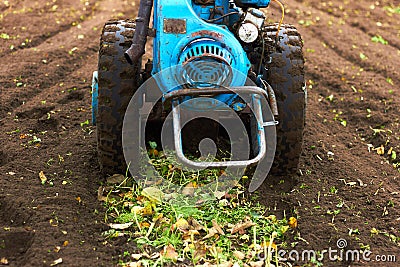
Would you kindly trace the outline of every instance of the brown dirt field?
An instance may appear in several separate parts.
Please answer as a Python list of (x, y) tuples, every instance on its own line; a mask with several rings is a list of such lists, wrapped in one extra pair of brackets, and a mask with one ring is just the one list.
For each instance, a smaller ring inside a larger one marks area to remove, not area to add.
[[(5, 257), (11, 266), (48, 266), (59, 257), (63, 259), (61, 266), (114, 266), (118, 261), (118, 256), (133, 247), (122, 242), (109, 243), (100, 234), (108, 228), (104, 223), (102, 204), (97, 201), (97, 189), (101, 180), (96, 155), (95, 127), (80, 124), (91, 118), (90, 106), (91, 74), (96, 68), (99, 37), (103, 23), (113, 17), (132, 18), (136, 16), (137, 5), (133, 1), (117, 0), (42, 0), (32, 1), (15, 0), (0, 2), (0, 55), (3, 62), (0, 67), (0, 258)], [(400, 158), (400, 107), (398, 86), (400, 82), (400, 14), (392, 11), (386, 7), (399, 8), (399, 1), (348, 1), (286, 0), (287, 13), (284, 22), (296, 25), (303, 37), (308, 89), (308, 105), (304, 149), (299, 166), (300, 171), (295, 183), (279, 183), (279, 179), (272, 179), (257, 192), (264, 197), (264, 203), (276, 214), (296, 214), (299, 219), (297, 250), (336, 248), (336, 242), (340, 237), (347, 240), (348, 248), (355, 249), (369, 245), (374, 260), (376, 255), (395, 255), (400, 262), (400, 169), (392, 166), (400, 160), (392, 158), (394, 150)], [(397, 266), (398, 263), (378, 262), (325, 262), (323, 266)], [(278, 20), (279, 11), (271, 4), (272, 8), (266, 10), (272, 20)], [(41, 185), (39, 177), (41, 170), (53, 185)], [(389, 44), (371, 42), (371, 37), (381, 35)], [(374, 227), (379, 234), (370, 233)]]

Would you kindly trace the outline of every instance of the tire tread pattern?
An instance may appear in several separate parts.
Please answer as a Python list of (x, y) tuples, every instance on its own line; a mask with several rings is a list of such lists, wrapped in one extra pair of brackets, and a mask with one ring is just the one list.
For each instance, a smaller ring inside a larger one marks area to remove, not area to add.
[(100, 41), (98, 68), (99, 83), (98, 98), (97, 125), (98, 157), (101, 170), (104, 175), (110, 175), (118, 173), (126, 174), (126, 166), (122, 146), (122, 128), (124, 115), (128, 104), (133, 95), (139, 86), (140, 78), (140, 64), (129, 65), (124, 56), (124, 52), (130, 47), (135, 29), (135, 24), (133, 20), (110, 20), (104, 26)]
[[(294, 175), (297, 171), (298, 165), (302, 150), (303, 134), (305, 125), (306, 93), (304, 71), (304, 59), (302, 49), (303, 45), (301, 36), (295, 27), (284, 23), (279, 30), (279, 41), (275, 51), (267, 55), (272, 58), (272, 62), (268, 66), (263, 78), (272, 86), (276, 95), (279, 114), (277, 130), (277, 145), (274, 163), (271, 170), (271, 174), (276, 175)], [(275, 40), (276, 33), (278, 30), (278, 24), (272, 24), (265, 27), (264, 32), (269, 40)]]

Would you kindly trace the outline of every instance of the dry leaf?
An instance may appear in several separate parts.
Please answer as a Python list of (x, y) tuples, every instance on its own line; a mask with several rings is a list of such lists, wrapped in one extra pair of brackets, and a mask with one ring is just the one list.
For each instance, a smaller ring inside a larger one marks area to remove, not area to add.
[(290, 217), (289, 220), (288, 224), (291, 228), (295, 229), (293, 228), (297, 228), (298, 223), (296, 218), (294, 217)]
[(150, 227), (150, 223), (146, 222), (140, 222), (140, 224), (139, 224), (141, 228), (149, 228)]
[(50, 225), (54, 227), (58, 227), (58, 221), (54, 220), (55, 219), (50, 219), (49, 221)]
[(131, 254), (131, 257), (135, 260), (140, 260), (142, 258), (142, 254)]
[(164, 249), (163, 254), (165, 258), (170, 259), (174, 261), (177, 261), (179, 255), (176, 251), (174, 247), (170, 244), (168, 246), (164, 247)]
[(205, 229), (204, 226), (201, 225), (197, 220), (193, 218), (189, 218), (188, 221), (191, 229), (201, 231), (199, 230), (203, 230)]
[(187, 220), (183, 218), (179, 218), (175, 224), (173, 225), (177, 228), (181, 230), (187, 230), (189, 228), (189, 224)]
[(101, 186), (98, 188), (97, 197), (98, 201), (107, 201), (107, 196), (106, 198), (103, 194), (105, 190), (105, 187)]
[(141, 204), (145, 202), (146, 200), (146, 198), (144, 196), (140, 195), (138, 196), (137, 196), (136, 200), (137, 200), (139, 204)]
[(60, 258), (56, 260), (51, 263), (50, 266), (54, 266), (62, 263), (63, 262), (62, 258)]
[(107, 178), (107, 184), (111, 184), (114, 185), (118, 184), (118, 185), (123, 183), (125, 180), (126, 179), (124, 175), (119, 174), (116, 174), (112, 175), (113, 176)]
[(151, 157), (155, 157), (159, 155), (159, 151), (157, 149), (153, 148), (152, 148), (148, 150), (148, 152)]
[(182, 239), (185, 240), (190, 240), (194, 239), (192, 237), (195, 235), (200, 235), (200, 233), (196, 230), (190, 230), (188, 231), (184, 233), (183, 232)]
[(233, 265), (233, 263), (229, 261), (225, 261), (227, 262), (223, 262), (218, 264), (212, 264), (208, 262), (205, 263), (201, 265), (195, 265), (198, 267), (226, 267), (239, 266), (241, 265)]
[(0, 264), (3, 265), (8, 265), (9, 264), (8, 260), (4, 257), (3, 256), (0, 260)]
[(153, 204), (151, 203), (146, 203), (142, 210), (141, 211), (141, 215), (145, 216), (152, 215), (153, 213)]
[(376, 228), (372, 228), (370, 231), (371, 235), (375, 234), (379, 234), (380, 233)]
[(172, 199), (176, 199), (179, 194), (175, 193), (171, 193), (169, 194), (165, 194), (163, 195), (163, 199), (166, 201), (168, 201)]
[(251, 221), (247, 221), (243, 223), (239, 223), (234, 226), (231, 231), (231, 234), (234, 234), (238, 232), (241, 234), (244, 234), (245, 232), (244, 230), (255, 225), (256, 224)]
[(199, 260), (206, 257), (207, 251), (206, 245), (202, 242), (194, 242), (194, 250), (195, 248), (193, 255), (194, 258)]
[(217, 230), (219, 234), (224, 235), (225, 235), (224, 231), (222, 229), (216, 221), (217, 220), (213, 219), (212, 222), (213, 227)]
[(39, 173), (39, 177), (41, 181), (42, 184), (45, 184), (47, 180), (47, 178), (44, 173), (45, 172), (41, 171)]
[(221, 191), (216, 191), (215, 190), (214, 195), (217, 199), (220, 199), (225, 196), (226, 193)]
[(376, 148), (377, 154), (380, 155), (384, 155), (385, 151), (384, 147), (382, 144), (380, 147)]
[(183, 240), (185, 241), (184, 244), (183, 250), (182, 250), (184, 254), (187, 253), (194, 251), (194, 247), (195, 248), (193, 243), (186, 242), (189, 240)]
[(182, 190), (182, 194), (188, 196), (193, 196), (195, 192), (195, 186), (193, 182), (191, 182), (187, 184), (186, 185)]
[(239, 251), (233, 251), (233, 256), (240, 260), (243, 260), (245, 257), (246, 256), (243, 252)]
[(252, 267), (263, 267), (264, 263), (264, 261), (258, 261), (256, 262), (249, 262), (249, 265)]
[(234, 264), (230, 261), (226, 262), (224, 262), (214, 266), (218, 267), (232, 267), (233, 265)]
[(131, 267), (141, 267), (142, 266), (141, 261), (137, 261), (139, 262), (131, 262), (127, 263), (128, 264), (124, 266)]
[(127, 222), (129, 223), (120, 224), (116, 224), (112, 223), (108, 224), (109, 227), (113, 229), (119, 230), (123, 230), (128, 228), (134, 223), (132, 222)]
[(134, 206), (133, 208), (132, 206), (131, 212), (135, 213), (136, 214), (141, 214), (144, 210), (145, 208), (141, 206)]
[(203, 241), (205, 239), (207, 239), (214, 236), (214, 235), (219, 233), (218, 230), (213, 227), (211, 228), (210, 228), (207, 235), (203, 237)]
[(147, 187), (142, 190), (141, 194), (147, 198), (152, 202), (156, 203), (157, 204), (161, 203), (163, 196), (163, 195), (162, 191), (157, 188), (153, 187)]

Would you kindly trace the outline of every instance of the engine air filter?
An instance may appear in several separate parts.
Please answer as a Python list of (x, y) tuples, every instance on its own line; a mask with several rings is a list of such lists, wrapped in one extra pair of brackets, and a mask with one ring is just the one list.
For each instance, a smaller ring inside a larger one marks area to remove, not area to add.
[(229, 86), (232, 80), (232, 68), (233, 58), (229, 51), (223, 47), (220, 43), (212, 39), (204, 38), (193, 41), (187, 45), (179, 57), (179, 64), (182, 65), (182, 76), (176, 78), (181, 79), (183, 84), (204, 87), (216, 85), (225, 86)]

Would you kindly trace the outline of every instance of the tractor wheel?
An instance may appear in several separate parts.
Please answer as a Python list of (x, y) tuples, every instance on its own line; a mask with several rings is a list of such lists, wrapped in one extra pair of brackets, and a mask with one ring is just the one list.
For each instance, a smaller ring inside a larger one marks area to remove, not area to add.
[(135, 29), (135, 25), (134, 21), (128, 20), (111, 20), (105, 24), (101, 37), (100, 44), (98, 67), (98, 108), (96, 117), (97, 124), (98, 157), (101, 170), (104, 175), (110, 175), (118, 173), (125, 174), (127, 169), (124, 157), (122, 145), (122, 130), (124, 115), (128, 104), (140, 84), (140, 70), (141, 64), (137, 62), (131, 66), (124, 57), (124, 52), (130, 47)]
[[(302, 39), (296, 28), (290, 25), (282, 25), (279, 31), (279, 39), (275, 51), (269, 54), (271, 58), (271, 63), (266, 65), (266, 70), (264, 74), (264, 79), (273, 87), (276, 97), (279, 114), (277, 129), (277, 143), (274, 163), (271, 169), (271, 174), (276, 175), (294, 175), (297, 171), (298, 165), (302, 150), (303, 132), (305, 126), (306, 100), (306, 92), (304, 72), (304, 61), (302, 49)], [(278, 24), (272, 24), (265, 27), (266, 38), (274, 40), (278, 29)]]

